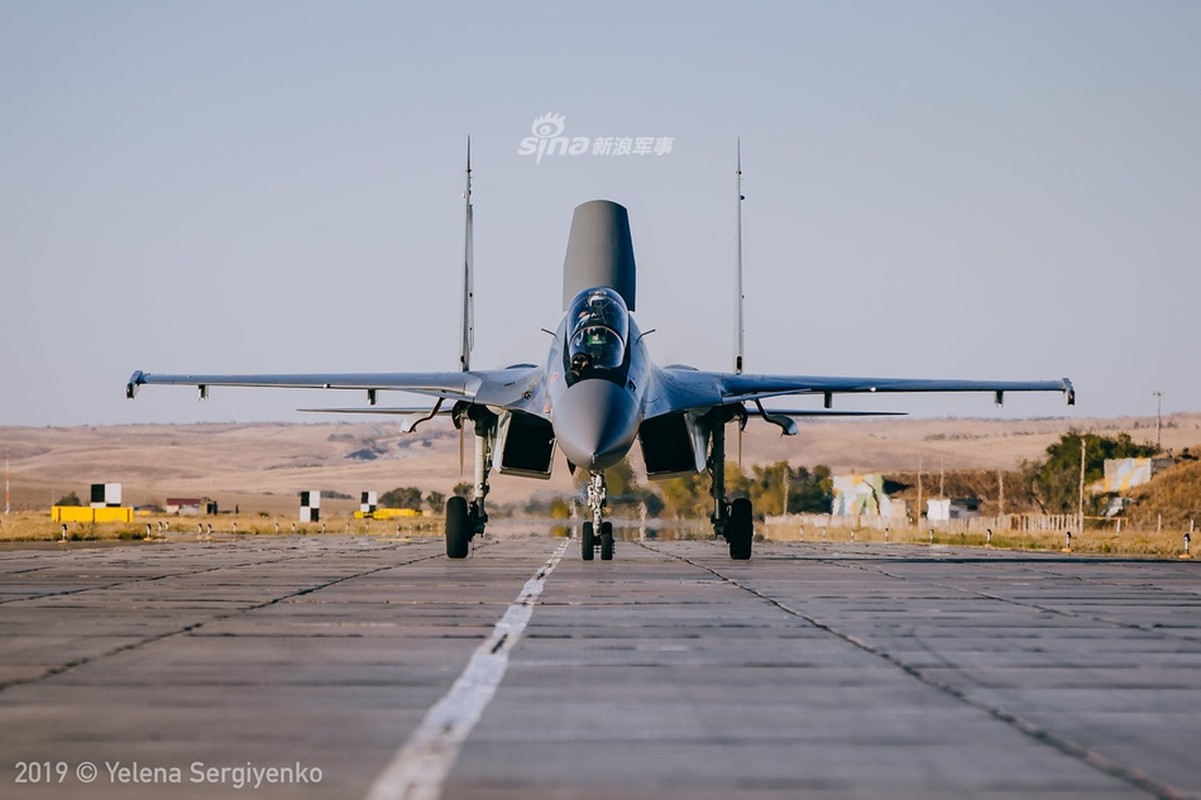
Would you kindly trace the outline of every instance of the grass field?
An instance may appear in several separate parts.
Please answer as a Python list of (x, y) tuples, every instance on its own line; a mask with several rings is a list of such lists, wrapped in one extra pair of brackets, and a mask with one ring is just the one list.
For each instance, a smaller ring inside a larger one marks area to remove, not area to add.
[[(962, 546), (1031, 551), (1062, 551), (1067, 544), (1065, 531), (1034, 532), (999, 530), (994, 532), (990, 543), (984, 533), (954, 533), (935, 530), (932, 542), (928, 527), (892, 530), (888, 533), (874, 529), (854, 529), (846, 527), (809, 527), (803, 531), (778, 525), (767, 527), (766, 538), (775, 541), (839, 542), (863, 544), (902, 544)], [(1183, 530), (1142, 531), (1125, 529), (1119, 534), (1112, 529), (1098, 530), (1086, 527), (1083, 532), (1074, 531), (1070, 543), (1070, 551), (1077, 554), (1171, 558), (1179, 557), (1184, 551)]]
[[(0, 517), (0, 541), (49, 541), (61, 539), (61, 528), (49, 518), (49, 506), (71, 491), (86, 499), (89, 483), (121, 482), (126, 505), (164, 504), (167, 497), (210, 498), (241, 514), (210, 517), (138, 517), (132, 525), (69, 526), (68, 538), (106, 540), (145, 537), (147, 521), (156, 535), (161, 522), (176, 534), (206, 534), (211, 522), (216, 532), (259, 535), (293, 531), (300, 491), (321, 490), (326, 533), (396, 534), (396, 523), (346, 521), (358, 507), (359, 492), (409, 486), (447, 494), (471, 473), (470, 441), (464, 471), (460, 463), (459, 437), (451, 427), (436, 420), (412, 435), (399, 436), (393, 426), (376, 423), (147, 425), (59, 428), (0, 428), (0, 447), (10, 455), (12, 515)], [(1023, 459), (1038, 460), (1047, 446), (1070, 429), (1108, 434), (1126, 430), (1139, 442), (1154, 437), (1154, 418), (1088, 419), (1067, 417), (1038, 419), (878, 419), (804, 422), (797, 437), (782, 437), (768, 425), (749, 426), (743, 440), (744, 467), (784, 460), (796, 465), (828, 464), (837, 472), (938, 470), (943, 468), (1012, 469)], [(1185, 483), (1170, 498), (1172, 509), (1157, 508), (1137, 524), (1162, 531), (1086, 531), (1073, 540), (1073, 552), (1174, 556), (1182, 548), (1179, 520), (1196, 516), (1194, 483)], [(490, 502), (496, 511), (507, 505), (519, 512), (533, 496), (569, 496), (576, 491), (560, 456), (550, 482), (494, 475)], [(1201, 442), (1201, 412), (1166, 416), (1162, 433), (1165, 448), (1181, 449)], [(996, 532), (992, 545), (1047, 550), (1062, 548), (1062, 535)], [(425, 518), (401, 523), (401, 535), (440, 535), (440, 520)], [(936, 534), (936, 543), (984, 545), (980, 535)], [(884, 542), (881, 531), (855, 531), (856, 541)], [(850, 529), (826, 531), (829, 541), (850, 541)], [(790, 531), (757, 528), (776, 539), (794, 536)], [(914, 531), (908, 540), (929, 543), (926, 531)], [(321, 533), (322, 525), (297, 526), (297, 532)], [(641, 467), (637, 447), (630, 455), (637, 473)]]
[[(133, 524), (67, 524), (66, 541), (145, 541), (149, 543), (183, 535), (205, 541), (215, 536), (224, 541), (241, 536), (268, 536), (278, 534), (388, 536), (441, 538), (444, 524), (439, 516), (400, 520), (354, 520), (341, 515), (318, 523), (301, 524), (292, 516), (247, 514), (209, 517), (150, 516), (137, 518)], [(797, 541), (887, 546), (891, 544), (942, 545), (1050, 552), (1063, 550), (1066, 541), (1062, 532), (996, 531), (989, 544), (984, 534), (935, 532), (932, 543), (927, 529), (892, 530), (887, 534), (879, 530), (835, 527), (798, 529), (775, 524), (766, 526), (760, 523), (755, 526), (761, 541)], [(1094, 555), (1178, 558), (1183, 552), (1183, 537), (1180, 531), (1086, 530), (1071, 537), (1071, 553)], [(62, 528), (45, 513), (23, 512), (0, 518), (0, 542), (54, 542), (63, 540)], [(696, 522), (679, 525), (666, 521), (648, 520), (649, 527), (659, 526), (659, 539), (712, 537), (706, 525)], [(570, 525), (554, 524), (554, 535), (565, 536)], [(542, 520), (530, 520), (532, 525), (544, 525)], [(501, 531), (514, 525), (492, 526)]]
[[(442, 518), (422, 517), (400, 520), (356, 520), (346, 516), (332, 517), (327, 521), (303, 524), (297, 522), (295, 515), (242, 514), (193, 517), (169, 515), (138, 516), (133, 523), (67, 523), (67, 541), (153, 540), (161, 537), (162, 533), (183, 534), (205, 537), (211, 534), (248, 535), (268, 535), (297, 533), (309, 535), (329, 534), (431, 536), (442, 536)], [(0, 517), (0, 541), (17, 542), (36, 542), (59, 541), (63, 539), (62, 525), (51, 520), (48, 513), (21, 512)]]

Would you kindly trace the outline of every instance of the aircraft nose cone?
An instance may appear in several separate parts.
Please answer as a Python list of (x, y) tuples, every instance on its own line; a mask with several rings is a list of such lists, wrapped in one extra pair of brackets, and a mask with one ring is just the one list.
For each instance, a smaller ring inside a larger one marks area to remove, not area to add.
[(571, 462), (578, 467), (593, 470), (603, 470), (613, 466), (625, 456), (632, 444), (638, 429), (637, 409), (630, 393), (623, 387), (603, 379), (592, 379), (579, 382), (568, 388), (556, 401), (553, 412), (553, 423), (557, 444)]

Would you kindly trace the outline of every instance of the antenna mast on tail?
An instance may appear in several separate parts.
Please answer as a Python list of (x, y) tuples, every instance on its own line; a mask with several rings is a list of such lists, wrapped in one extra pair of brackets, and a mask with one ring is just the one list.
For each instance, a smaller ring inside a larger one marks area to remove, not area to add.
[(470, 358), (474, 343), (474, 310), (473, 259), (473, 215), (471, 195), (470, 136), (467, 140), (466, 181), (465, 190), (463, 195), (465, 202), (465, 223), (462, 306), (462, 335), (460, 360), (462, 371), (468, 371), (470, 367)]
[(737, 148), (736, 189), (737, 198), (736, 213), (736, 234), (735, 238), (736, 250), (736, 290), (735, 349), (734, 370), (735, 374), (743, 374), (744, 340), (743, 301), (742, 232), (741, 215), (742, 202), (744, 198), (741, 187), (742, 173), (741, 169), (740, 140), (739, 136)]

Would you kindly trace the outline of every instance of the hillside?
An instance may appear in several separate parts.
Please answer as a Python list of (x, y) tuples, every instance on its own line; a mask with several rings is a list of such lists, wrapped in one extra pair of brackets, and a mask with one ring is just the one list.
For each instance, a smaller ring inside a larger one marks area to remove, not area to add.
[[(1148, 484), (1135, 490), (1132, 496), (1134, 503), (1127, 508), (1125, 515), (1134, 528), (1155, 529), (1161, 522), (1164, 528), (1187, 529), (1191, 520), (1201, 520), (1201, 461), (1187, 461), (1176, 464), (1157, 476)], [(1199, 448), (1191, 448), (1195, 453)]]
[[(162, 503), (166, 496), (204, 496), (214, 498), (226, 509), (238, 504), (246, 510), (286, 511), (295, 507), (297, 491), (334, 490), (356, 498), (362, 490), (384, 491), (401, 485), (447, 493), (471, 472), (472, 439), (466, 441), (466, 473), (460, 473), (459, 435), (448, 422), (429, 423), (411, 435), (400, 435), (393, 424), (369, 423), (156, 425), (66, 428), (0, 428), (0, 450), (10, 451), (13, 508), (44, 508), (72, 490), (83, 497), (92, 482), (122, 482), (125, 503)], [(780, 437), (773, 427), (752, 421), (743, 437), (743, 462), (747, 465), (785, 460), (798, 465), (829, 464), (837, 473), (853, 470), (900, 472), (976, 469), (991, 473), (1016, 468), (1021, 461), (1039, 459), (1047, 446), (1071, 428), (1107, 433), (1130, 431), (1137, 441), (1154, 437), (1154, 418), (1001, 420), (884, 418), (880, 419), (802, 421), (797, 437)], [(560, 455), (550, 482), (495, 476), (491, 499), (500, 503), (523, 502), (535, 494), (570, 494), (570, 476)], [(1201, 440), (1201, 413), (1177, 414), (1165, 419), (1164, 447), (1180, 449)], [(326, 506), (335, 511), (352, 510), (358, 502), (344, 499)], [(737, 435), (731, 429), (729, 460), (737, 460)]]

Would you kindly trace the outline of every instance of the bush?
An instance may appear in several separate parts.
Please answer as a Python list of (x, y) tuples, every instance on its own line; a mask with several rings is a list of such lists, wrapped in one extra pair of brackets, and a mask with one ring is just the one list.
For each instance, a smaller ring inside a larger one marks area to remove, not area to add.
[(55, 505), (62, 506), (78, 507), (82, 505), (82, 503), (80, 499), (73, 490), (71, 493), (60, 498)]

